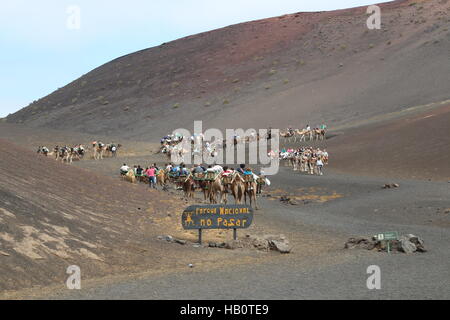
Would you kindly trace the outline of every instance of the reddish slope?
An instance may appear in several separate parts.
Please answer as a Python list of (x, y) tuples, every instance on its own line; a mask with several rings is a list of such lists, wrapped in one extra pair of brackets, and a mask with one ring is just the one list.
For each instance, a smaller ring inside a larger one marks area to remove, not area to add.
[(346, 172), (369, 175), (378, 175), (388, 177), (399, 177), (413, 179), (426, 179), (450, 181), (450, 104), (443, 107), (415, 115), (378, 124), (350, 130), (342, 135), (330, 140), (329, 149), (333, 157), (331, 164), (332, 168)]
[(205, 120), (205, 127), (285, 127), (289, 124), (298, 126), (326, 121), (330, 127), (370, 116), (399, 110), (408, 106), (448, 99), (450, 90), (448, 79), (450, 42), (449, 20), (450, 2), (439, 0), (416, 1), (408, 0), (382, 4), (382, 30), (369, 31), (366, 27), (366, 7), (330, 12), (300, 13), (240, 24), (192, 36), (128, 55), (107, 63), (61, 89), (8, 117), (8, 121), (53, 128), (144, 139), (154, 138), (179, 127), (191, 127), (194, 120)]

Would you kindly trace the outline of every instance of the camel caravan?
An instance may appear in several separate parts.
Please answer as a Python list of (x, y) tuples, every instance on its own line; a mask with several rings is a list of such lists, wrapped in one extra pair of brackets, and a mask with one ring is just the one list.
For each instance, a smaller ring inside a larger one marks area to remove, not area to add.
[(233, 196), (235, 204), (249, 203), (249, 205), (258, 208), (257, 203), (257, 195), (262, 193), (263, 186), (270, 185), (270, 181), (264, 176), (262, 172), (257, 176), (252, 169), (242, 164), (236, 170), (225, 166), (216, 165), (207, 167), (200, 165), (196, 165), (189, 169), (183, 164), (178, 165), (166, 164), (164, 168), (158, 168), (155, 164), (145, 169), (140, 166), (134, 166), (133, 170), (125, 164), (120, 169), (120, 174), (123, 180), (133, 183), (141, 182), (148, 183), (150, 187), (156, 189), (158, 185), (165, 191), (170, 183), (178, 190), (183, 190), (184, 197), (187, 199), (194, 199), (195, 191), (200, 191), (203, 195), (203, 200), (212, 204), (224, 203), (228, 203), (229, 196)]
[(105, 157), (111, 157), (113, 158), (117, 156), (118, 149), (119, 150), (122, 146), (121, 144), (117, 144), (117, 145), (113, 143), (107, 144), (105, 144), (101, 142), (93, 141), (91, 145), (92, 145), (93, 154), (92, 156), (94, 160), (101, 160)]
[[(72, 147), (66, 146), (55, 146), (52, 151), (45, 146), (39, 146), (37, 152), (39, 154), (41, 154), (47, 157), (49, 156), (55, 158), (55, 160), (71, 164), (73, 161), (77, 161), (82, 160), (85, 156), (89, 148), (85, 148), (81, 143)], [(92, 144), (92, 159), (101, 160), (106, 157), (116, 157), (118, 151), (122, 145), (112, 143), (108, 144), (104, 144), (101, 142), (94, 141)]]
[[(312, 175), (323, 175), (323, 166), (328, 165), (329, 155), (325, 148), (323, 151), (319, 148), (306, 147), (302, 147), (297, 149), (283, 149), (279, 152), (278, 157), (281, 160), (285, 161), (287, 166), (292, 166), (294, 171), (298, 171), (306, 173)], [(270, 155), (272, 158), (277, 156), (275, 152), (271, 152)]]
[(324, 123), (320, 126), (315, 128), (311, 128), (308, 124), (304, 129), (294, 129), (290, 126), (284, 131), (280, 131), (280, 137), (284, 138), (285, 142), (295, 142), (300, 141), (298, 142), (307, 141), (321, 141), (326, 140), (326, 135), (327, 127)]
[(59, 147), (61, 146), (55, 146), (51, 152), (47, 147), (43, 146), (39, 146), (37, 153), (42, 154), (47, 157), (52, 155), (57, 161), (59, 160), (62, 162), (71, 163), (75, 160), (81, 160), (85, 155), (86, 150), (83, 145), (80, 144), (72, 147), (65, 146)]

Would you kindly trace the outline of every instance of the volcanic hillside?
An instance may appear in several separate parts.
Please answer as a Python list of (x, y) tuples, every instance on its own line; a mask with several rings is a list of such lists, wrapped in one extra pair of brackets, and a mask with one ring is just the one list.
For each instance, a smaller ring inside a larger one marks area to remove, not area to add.
[(365, 7), (330, 12), (298, 13), (235, 25), (191, 36), (122, 57), (101, 66), (62, 88), (8, 117), (6, 121), (33, 126), (119, 136), (123, 138), (154, 139), (179, 127), (191, 129), (194, 120), (204, 120), (204, 126), (221, 128), (252, 127), (258, 128), (314, 125), (324, 122), (331, 128), (354, 123), (362, 119), (400, 110), (413, 106), (450, 99), (450, 84), (448, 80), (450, 72), (450, 0), (399, 0), (380, 5), (382, 13), (382, 30), (369, 30), (366, 25), (367, 15)]
[[(16, 290), (22, 288), (55, 283), (64, 284), (67, 277), (66, 268), (73, 264), (80, 266), (85, 278), (133, 271), (141, 265), (156, 271), (165, 262), (164, 268), (176, 265), (175, 258), (171, 253), (177, 255), (177, 248), (165, 253), (155, 238), (158, 234), (176, 225), (175, 221), (168, 221), (167, 214), (180, 212), (179, 202), (160, 192), (152, 191), (114, 179), (103, 177), (91, 172), (59, 163), (0, 139), (0, 233), (0, 294), (6, 290)], [(172, 226), (166, 228), (166, 223)]]

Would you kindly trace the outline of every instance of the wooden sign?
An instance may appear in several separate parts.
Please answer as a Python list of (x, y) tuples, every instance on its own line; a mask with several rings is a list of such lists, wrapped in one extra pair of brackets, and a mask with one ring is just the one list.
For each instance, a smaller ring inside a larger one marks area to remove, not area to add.
[(248, 228), (251, 224), (253, 220), (253, 208), (246, 205), (192, 205), (185, 209), (182, 215), (182, 227), (187, 230), (199, 229), (199, 243), (201, 243), (201, 229), (234, 229), (234, 239), (238, 238), (235, 230), (240, 229)]

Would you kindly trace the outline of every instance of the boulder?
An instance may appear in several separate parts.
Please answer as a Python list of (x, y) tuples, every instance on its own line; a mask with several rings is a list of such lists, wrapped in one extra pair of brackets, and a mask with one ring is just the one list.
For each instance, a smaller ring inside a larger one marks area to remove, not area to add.
[(291, 252), (292, 248), (287, 242), (288, 241), (282, 241), (272, 240), (270, 243), (272, 251), (273, 250), (275, 250), (280, 252), (281, 253), (286, 254)]
[(165, 237), (164, 235), (164, 240), (166, 240), (168, 242), (173, 242), (174, 240), (174, 238), (170, 235), (166, 235)]
[(234, 249), (243, 248), (244, 246), (241, 240), (233, 240), (226, 242), (225, 247), (227, 249)]
[(427, 251), (424, 246), (424, 240), (421, 238), (412, 234), (407, 234), (409, 235), (405, 235), (406, 238), (416, 246), (416, 251), (421, 252), (425, 252)]
[(399, 249), (403, 252), (409, 254), (414, 253), (417, 249), (416, 245), (407, 239), (403, 238), (399, 240)]

